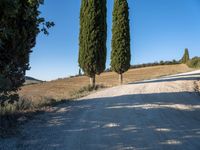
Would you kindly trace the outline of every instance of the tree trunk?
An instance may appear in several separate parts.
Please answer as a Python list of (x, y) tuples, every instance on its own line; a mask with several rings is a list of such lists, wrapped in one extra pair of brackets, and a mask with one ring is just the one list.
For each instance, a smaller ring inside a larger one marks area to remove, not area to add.
[(119, 84), (122, 85), (123, 83), (123, 74), (121, 74), (123, 73), (119, 74)]
[(90, 84), (93, 88), (95, 85), (95, 75), (92, 77), (90, 77)]

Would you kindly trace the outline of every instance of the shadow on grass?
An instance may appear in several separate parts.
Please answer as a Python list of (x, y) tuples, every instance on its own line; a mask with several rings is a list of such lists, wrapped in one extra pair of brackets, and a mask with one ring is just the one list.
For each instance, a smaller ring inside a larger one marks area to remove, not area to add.
[(9, 144), (6, 144), (6, 140), (1, 142), (0, 149), (9, 149), (14, 147), (18, 149), (45, 149), (86, 150), (102, 149), (103, 150), (125, 150), (129, 149), (144, 150), (154, 150), (159, 149), (170, 150), (168, 149), (195, 150), (200, 149), (200, 103), (199, 96), (195, 93), (182, 92), (180, 93), (160, 93), (127, 95), (122, 96), (101, 98), (79, 101), (69, 101), (68, 103), (56, 106), (55, 112), (46, 113), (37, 117), (26, 125), (20, 137), (16, 139), (13, 145)]

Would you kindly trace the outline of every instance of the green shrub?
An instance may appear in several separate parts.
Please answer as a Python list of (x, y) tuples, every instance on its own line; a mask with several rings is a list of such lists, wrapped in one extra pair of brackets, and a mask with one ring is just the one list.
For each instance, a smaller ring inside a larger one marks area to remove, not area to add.
[(24, 97), (20, 97), (18, 101), (16, 101), (13, 103), (6, 102), (2, 105), (0, 105), (0, 116), (11, 115), (16, 114), (20, 112), (27, 111), (38, 110), (42, 108), (56, 104), (60, 102), (62, 102), (62, 99), (61, 101), (57, 101), (53, 99), (49, 98), (44, 98), (40, 101), (37, 102), (33, 101), (30, 99)]
[(195, 57), (193, 58), (187, 62), (188, 67), (193, 68), (200, 68), (200, 57)]
[(33, 101), (32, 99), (24, 97), (20, 97), (18, 101), (14, 101), (13, 103), (8, 102), (10, 101), (6, 101), (2, 104), (4, 105), (0, 105), (0, 137), (7, 137), (7, 136), (15, 134), (16, 130), (15, 126), (16, 128), (19, 122), (18, 119), (25, 117), (26, 118), (32, 117), (36, 112), (43, 110), (43, 108), (47, 107), (48, 106), (53, 106), (53, 105), (62, 103), (67, 101), (61, 100), (57, 101), (53, 99), (46, 97), (38, 101)]
[(15, 114), (16, 113), (20, 111), (28, 110), (32, 110), (34, 107), (34, 106), (31, 100), (26, 99), (24, 98), (20, 98), (19, 100), (13, 103), (6, 102), (2, 105), (0, 105), (0, 116), (9, 115)]
[(30, 110), (34, 109), (34, 105), (32, 101), (26, 98), (22, 98), (24, 97), (20, 98), (20, 100), (14, 104), (16, 108), (17, 111)]
[(16, 113), (16, 106), (12, 104), (8, 103), (7, 103), (5, 104), (3, 105), (5, 106), (1, 106), (0, 104), (0, 116), (9, 115), (14, 113), (15, 111)]

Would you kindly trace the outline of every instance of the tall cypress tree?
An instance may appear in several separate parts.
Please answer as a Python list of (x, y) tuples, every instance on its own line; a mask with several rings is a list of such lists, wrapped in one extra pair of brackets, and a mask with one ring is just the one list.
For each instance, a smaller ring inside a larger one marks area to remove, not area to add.
[(82, 0), (81, 6), (80, 17), (80, 25), (79, 46), (79, 65), (86, 75), (90, 77), (90, 83), (93, 87), (95, 84), (95, 75), (98, 74), (102, 73), (105, 69), (106, 57), (106, 44), (107, 34), (106, 13), (106, 0)]
[(130, 67), (131, 54), (130, 49), (130, 35), (129, 16), (129, 9), (128, 5), (127, 0), (114, 0), (113, 20), (112, 35), (112, 43), (111, 62), (111, 69), (117, 73), (119, 74), (119, 81), (121, 85), (123, 81), (123, 73), (127, 71)]
[(181, 60), (181, 64), (182, 63), (186, 64), (190, 59), (189, 54), (189, 50), (186, 48), (184, 52), (184, 54)]

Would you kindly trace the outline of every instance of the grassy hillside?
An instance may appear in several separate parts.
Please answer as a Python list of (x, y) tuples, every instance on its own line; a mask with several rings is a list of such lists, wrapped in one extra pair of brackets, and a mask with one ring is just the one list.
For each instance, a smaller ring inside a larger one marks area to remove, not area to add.
[[(88, 85), (89, 81), (89, 78), (84, 76), (80, 76), (82, 77), (77, 77), (62, 79), (37, 84), (29, 85), (22, 87), (22, 90), (19, 92), (21, 96), (26, 97), (34, 101), (41, 101), (44, 99), (53, 99), (57, 100), (64, 99), (70, 99), (71, 97), (71, 93), (76, 90), (78, 90), (82, 87)], [(135, 69), (131, 69), (126, 73), (124, 75), (124, 81), (125, 83), (137, 81), (141, 80), (154, 78), (166, 75), (174, 74), (178, 73), (187, 72), (193, 70), (182, 64), (180, 65), (170, 65), (160, 66), (150, 67)], [(102, 84), (108, 87), (110, 87), (118, 85), (118, 76), (116, 73), (110, 72), (106, 72), (108, 73), (104, 73), (99, 76), (97, 76), (97, 84)]]
[(25, 82), (24, 85), (35, 84), (42, 83), (43, 81), (30, 77), (26, 76), (25, 78)]

